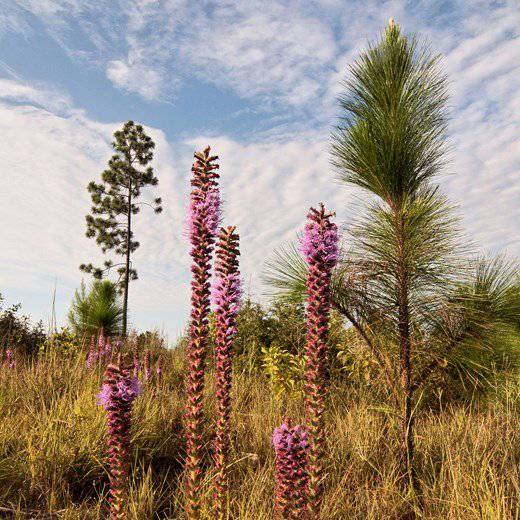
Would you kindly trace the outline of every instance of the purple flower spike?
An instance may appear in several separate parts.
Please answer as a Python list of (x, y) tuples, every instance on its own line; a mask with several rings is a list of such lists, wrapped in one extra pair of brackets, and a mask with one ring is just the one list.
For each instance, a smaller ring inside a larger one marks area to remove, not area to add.
[(105, 337), (103, 328), (101, 328), (98, 335), (97, 346), (97, 355), (98, 359), (102, 359), (105, 353), (105, 347), (106, 339)]
[(189, 235), (191, 246), (190, 254), (192, 258), (191, 303), (189, 338), (189, 344), (187, 349), (188, 367), (186, 390), (187, 400), (185, 418), (187, 449), (185, 468), (186, 472), (186, 516), (188, 520), (199, 520), (201, 501), (200, 493), (203, 456), (203, 412), (202, 403), (204, 387), (205, 365), (209, 329), (208, 318), (210, 307), (210, 279), (211, 263), (216, 231), (220, 217), (220, 204), (218, 190), (217, 156), (211, 156), (209, 146), (201, 152), (196, 152), (192, 172), (189, 217)]
[(148, 381), (151, 377), (151, 357), (150, 350), (146, 349), (144, 357), (144, 377), (145, 381)]
[(238, 260), (239, 252), (238, 247), (239, 237), (233, 226), (220, 230), (216, 255), (215, 273), (216, 279), (212, 295), (215, 306), (215, 322), (216, 334), (215, 341), (216, 363), (216, 393), (218, 409), (215, 442), (215, 460), (217, 473), (215, 480), (215, 519), (222, 520), (229, 518), (227, 509), (228, 499), (228, 478), (229, 456), (231, 442), (230, 437), (231, 396), (232, 376), (233, 341), (237, 331), (236, 324), (236, 316), (240, 305), (241, 293), (241, 284), (238, 267)]
[(136, 377), (131, 377), (131, 367), (123, 367), (119, 364), (109, 364), (106, 369), (104, 381), (101, 391), (97, 396), (98, 404), (104, 407), (107, 416), (108, 434), (110, 483), (110, 520), (123, 520), (126, 516), (126, 500), (128, 492), (128, 483), (130, 440), (131, 414), (134, 401), (142, 392), (140, 384)]
[(318, 518), (323, 496), (323, 482), (325, 449), (324, 416), (326, 403), (328, 374), (327, 359), (327, 339), (331, 304), (330, 287), (332, 271), (338, 259), (339, 253), (337, 226), (329, 220), (333, 215), (326, 212), (324, 207), (321, 203), (318, 209), (311, 208), (308, 214), (308, 220), (301, 243), (301, 248), (308, 266), (308, 273), (306, 282), (307, 292), (307, 306), (306, 311), (307, 331), (305, 355), (306, 362), (305, 379), (305, 392), (306, 414), (309, 436), (308, 465), (308, 512), (310, 518)]
[(338, 237), (337, 226), (333, 223), (331, 223), (329, 219), (332, 214), (326, 215), (322, 203), (319, 211), (312, 207), (308, 216), (309, 220), (305, 228), (305, 231), (301, 239), (300, 250), (304, 255), (307, 262), (312, 263), (320, 261), (323, 264), (330, 264), (334, 266), (338, 260), (339, 254)]
[(16, 367), (16, 360), (14, 354), (14, 352), (9, 346), (6, 350), (6, 359), (5, 363), (6, 363), (8, 368), (11, 369), (15, 369)]
[(275, 518), (282, 520), (291, 519), (300, 520), (306, 518), (308, 477), (307, 464), (308, 441), (305, 427), (300, 425), (292, 426), (290, 420), (286, 419), (282, 425), (274, 430), (272, 441), (275, 450), (276, 462)]
[(133, 354), (133, 372), (134, 376), (138, 376), (141, 367), (140, 366), (140, 360), (138, 348), (137, 343), (134, 347)]
[(120, 379), (116, 384), (111, 386), (107, 383), (104, 383), (100, 392), (98, 395), (98, 404), (104, 407), (105, 411), (109, 411), (112, 407), (116, 406), (118, 402), (130, 403), (142, 393), (142, 387), (137, 377), (133, 376)]
[(159, 382), (162, 378), (163, 372), (163, 361), (161, 356), (159, 356), (159, 357), (156, 364), (156, 371), (157, 379)]
[(97, 352), (95, 349), (95, 340), (94, 336), (92, 336), (90, 342), (89, 349), (86, 360), (86, 365), (90, 370), (94, 364), (97, 358)]

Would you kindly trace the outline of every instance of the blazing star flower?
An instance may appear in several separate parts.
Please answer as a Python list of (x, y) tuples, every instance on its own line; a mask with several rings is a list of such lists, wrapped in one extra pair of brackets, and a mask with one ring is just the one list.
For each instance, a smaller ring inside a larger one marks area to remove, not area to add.
[(287, 418), (282, 425), (274, 430), (272, 441), (276, 457), (275, 517), (281, 519), (299, 519), (306, 518), (308, 474), (307, 469), (307, 454), (309, 446), (305, 427), (300, 425), (292, 426), (291, 421)]
[(12, 369), (16, 368), (16, 362), (13, 351), (9, 346), (6, 350), (6, 362), (9, 369)]
[(131, 367), (123, 367), (119, 364), (110, 364), (106, 367), (104, 382), (100, 392), (97, 397), (97, 402), (105, 409), (107, 417), (108, 433), (109, 459), (110, 487), (110, 520), (123, 520), (126, 516), (126, 499), (128, 492), (128, 481), (130, 442), (131, 414), (134, 401), (142, 392), (141, 386), (137, 378), (131, 375)]
[(111, 356), (112, 352), (112, 346), (111, 342), (110, 337), (107, 337), (105, 343), (104, 351), (104, 355), (108, 358)]
[(120, 402), (126, 403), (130, 403), (142, 393), (142, 387), (137, 377), (136, 376), (122, 378), (114, 384), (103, 383), (101, 390), (98, 395), (98, 404), (108, 411)]
[(159, 381), (162, 377), (163, 371), (163, 361), (161, 356), (159, 356), (159, 357), (156, 364), (156, 372), (157, 378)]
[[(315, 262), (319, 261), (325, 264), (330, 264), (335, 265), (339, 257), (338, 234), (336, 225), (327, 219), (322, 218), (323, 213), (317, 212), (312, 208), (309, 214), (309, 221), (305, 228), (305, 231), (301, 239), (300, 248), (307, 262)], [(322, 204), (320, 211), (325, 211)]]
[(134, 346), (133, 357), (133, 372), (134, 376), (138, 376), (140, 369), (140, 361), (139, 352), (137, 346), (137, 345)]
[(97, 358), (102, 359), (105, 353), (105, 345), (106, 339), (105, 337), (103, 328), (101, 328), (98, 335), (97, 348)]
[(217, 420), (215, 442), (215, 458), (217, 474), (215, 480), (215, 515), (218, 520), (228, 519), (227, 505), (228, 501), (228, 474), (230, 443), (231, 389), (232, 383), (232, 357), (233, 341), (237, 331), (236, 324), (236, 315), (239, 308), (241, 296), (241, 283), (238, 268), (238, 258), (239, 254), (238, 245), (239, 238), (235, 231), (235, 226), (220, 230), (216, 255), (217, 259), (215, 267), (216, 279), (213, 288), (212, 296), (215, 306), (215, 322), (216, 334), (215, 341), (216, 363), (216, 376)]
[(151, 363), (150, 354), (150, 350), (146, 348), (144, 359), (144, 377), (145, 381), (149, 380), (151, 376), (151, 370), (150, 361)]
[(310, 518), (318, 518), (323, 495), (323, 481), (325, 448), (324, 417), (327, 392), (326, 382), (328, 378), (327, 355), (327, 340), (330, 310), (331, 306), (330, 287), (332, 271), (339, 257), (337, 226), (330, 221), (332, 214), (327, 213), (322, 203), (318, 209), (311, 208), (308, 214), (308, 220), (301, 242), (301, 250), (308, 265), (307, 286), (307, 307), (306, 311), (307, 331), (305, 355), (306, 360), (305, 381), (305, 395), (307, 422), (309, 435), (308, 466), (308, 510)]
[(186, 389), (187, 399), (185, 422), (187, 442), (186, 471), (186, 515), (189, 520), (198, 520), (200, 516), (200, 493), (203, 453), (203, 417), (202, 402), (203, 396), (207, 339), (209, 331), (208, 318), (210, 307), (210, 281), (211, 261), (216, 230), (220, 219), (220, 200), (218, 194), (217, 156), (211, 156), (209, 146), (204, 151), (195, 153), (195, 161), (192, 167), (192, 173), (188, 228), (191, 247), (190, 254), (192, 258), (191, 305), (189, 344), (187, 349), (188, 369)]
[(89, 347), (89, 351), (87, 355), (86, 364), (87, 368), (92, 368), (92, 367), (95, 362), (97, 358), (97, 353), (95, 349), (95, 339), (92, 335)]
[(197, 241), (198, 233), (202, 230), (212, 235), (216, 233), (220, 220), (221, 211), (220, 208), (221, 204), (219, 191), (217, 187), (213, 187), (206, 192), (198, 191), (193, 191), (190, 198), (189, 214), (188, 216), (190, 240), (192, 244)]

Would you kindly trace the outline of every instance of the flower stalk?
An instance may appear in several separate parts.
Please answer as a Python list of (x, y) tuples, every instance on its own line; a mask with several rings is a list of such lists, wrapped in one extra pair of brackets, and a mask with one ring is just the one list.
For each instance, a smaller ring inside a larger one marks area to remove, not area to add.
[(144, 357), (144, 377), (145, 381), (149, 381), (151, 377), (151, 357), (150, 350), (146, 349)]
[(211, 261), (216, 232), (220, 218), (220, 201), (217, 181), (218, 177), (216, 161), (219, 157), (210, 155), (210, 146), (201, 152), (196, 152), (192, 172), (188, 227), (191, 246), (190, 254), (192, 258), (191, 305), (189, 336), (189, 343), (187, 348), (188, 372), (186, 389), (187, 399), (185, 422), (187, 441), (187, 450), (185, 467), (186, 473), (186, 513), (188, 520), (198, 520), (200, 516), (200, 494), (203, 454), (203, 412), (202, 405), (208, 332), (209, 332), (208, 316), (210, 309), (210, 277)]
[(308, 490), (308, 509), (310, 518), (318, 518), (323, 496), (323, 486), (325, 447), (324, 418), (326, 402), (328, 374), (327, 357), (327, 338), (331, 305), (330, 285), (332, 271), (338, 259), (339, 252), (337, 226), (330, 220), (333, 214), (327, 212), (321, 203), (319, 209), (311, 208), (308, 214), (308, 220), (301, 241), (300, 247), (308, 266), (308, 273), (306, 282), (307, 294), (307, 306), (306, 311), (307, 331), (305, 357), (306, 364), (305, 379), (305, 400), (307, 425), (309, 436), (308, 471), (309, 475)]
[(156, 363), (156, 374), (157, 380), (159, 383), (162, 379), (163, 371), (163, 361), (162, 356), (159, 356)]
[(91, 369), (96, 361), (97, 357), (97, 352), (95, 348), (95, 337), (91, 336), (89, 347), (89, 350), (87, 355), (86, 364), (87, 368)]
[(300, 425), (292, 426), (290, 419), (286, 419), (282, 425), (274, 430), (272, 441), (275, 451), (275, 520), (302, 520), (308, 518), (307, 513), (307, 489), (308, 483), (307, 454), (309, 446), (305, 427)]
[(108, 431), (110, 488), (109, 502), (110, 506), (109, 520), (120, 520), (126, 518), (126, 504), (129, 482), (129, 462), (130, 442), (131, 412), (135, 398), (141, 393), (141, 386), (136, 377), (131, 376), (131, 367), (123, 367), (119, 361), (118, 365), (111, 363), (107, 366), (101, 391), (98, 395), (98, 404), (102, 405), (106, 412)]
[(230, 448), (230, 426), (232, 375), (233, 341), (237, 331), (236, 324), (236, 316), (239, 308), (241, 296), (241, 284), (239, 272), (239, 238), (234, 226), (220, 229), (216, 253), (215, 274), (216, 278), (213, 287), (212, 295), (215, 308), (215, 319), (216, 383), (217, 413), (216, 435), (214, 445), (214, 455), (216, 467), (215, 490), (215, 518), (222, 520), (228, 518), (228, 472)]

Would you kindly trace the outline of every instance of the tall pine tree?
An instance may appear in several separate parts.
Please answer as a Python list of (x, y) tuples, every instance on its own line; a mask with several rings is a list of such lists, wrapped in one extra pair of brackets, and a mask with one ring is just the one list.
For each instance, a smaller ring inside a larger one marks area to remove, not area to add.
[(108, 167), (102, 174), (102, 183), (90, 182), (88, 186), (92, 201), (91, 214), (86, 216), (87, 231), (86, 236), (95, 239), (104, 254), (111, 250), (125, 259), (121, 262), (115, 264), (110, 260), (105, 261), (103, 267), (94, 267), (92, 263), (80, 265), (80, 269), (100, 280), (114, 268), (119, 275), (118, 285), (123, 297), (122, 335), (126, 336), (127, 326), (129, 281), (137, 279), (137, 271), (132, 267), (131, 256), (139, 246), (139, 242), (134, 239), (132, 228), (133, 216), (139, 213), (141, 204), (150, 205), (156, 213), (162, 212), (161, 199), (156, 197), (152, 203), (139, 200), (144, 187), (158, 185), (158, 180), (149, 164), (153, 158), (154, 143), (141, 126), (129, 120), (120, 130), (115, 132), (112, 145), (116, 153), (109, 160)]

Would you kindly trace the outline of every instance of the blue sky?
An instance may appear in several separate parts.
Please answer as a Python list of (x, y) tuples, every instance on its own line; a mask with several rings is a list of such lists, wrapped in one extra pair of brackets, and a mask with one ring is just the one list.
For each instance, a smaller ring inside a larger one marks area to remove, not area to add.
[(461, 211), (466, 232), (480, 250), (520, 255), (520, 146), (518, 138), (520, 128), (519, 11), (517, 2), (445, 1), (230, 0), (226, 1), (144, 0), (0, 0), (0, 159), (7, 184), (0, 196), (0, 291), (9, 302), (22, 302), (24, 311), (47, 321), (55, 285), (58, 319), (64, 323), (71, 296), (82, 278), (76, 266), (99, 255), (93, 243), (84, 237), (84, 216), (90, 206), (85, 184), (98, 177), (110, 155), (110, 134), (129, 118), (145, 124), (158, 146), (154, 165), (160, 181), (158, 192), (166, 203), (162, 216), (142, 214), (136, 231), (142, 246), (134, 258), (141, 277), (131, 288), (131, 320), (136, 327), (161, 327), (173, 337), (181, 331), (187, 316), (189, 258), (183, 232), (190, 165), (193, 149), (210, 143), (221, 158), (222, 187), (226, 203), (225, 222), (238, 224), (242, 237), (243, 268), (246, 285), (255, 296), (262, 293), (257, 274), (274, 248), (293, 237), (301, 226), (308, 206), (322, 200), (337, 211), (340, 222), (347, 222), (355, 210), (355, 193), (336, 184), (328, 160), (328, 135), (338, 116), (336, 99), (348, 66), (370, 38), (374, 40), (392, 15), (405, 31), (426, 37), (433, 50), (445, 54), (444, 66), (450, 78), (452, 120), (450, 125), (451, 159), (442, 186)]

